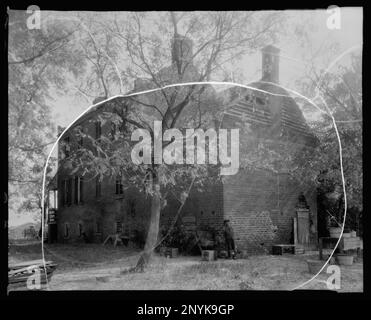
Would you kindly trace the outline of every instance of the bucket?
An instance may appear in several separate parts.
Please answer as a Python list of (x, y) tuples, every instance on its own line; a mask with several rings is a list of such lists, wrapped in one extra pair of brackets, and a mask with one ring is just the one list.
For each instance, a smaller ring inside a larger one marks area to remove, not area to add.
[(351, 238), (351, 233), (343, 233), (343, 238)]
[(333, 238), (339, 238), (341, 234), (342, 230), (342, 228), (340, 227), (330, 227), (329, 229), (330, 237)]
[(352, 265), (354, 260), (354, 256), (353, 255), (339, 254), (338, 254), (336, 258), (339, 264), (341, 265), (350, 266)]
[(308, 267), (309, 273), (313, 274), (317, 274), (324, 265), (327, 262), (320, 260), (307, 260)]
[(202, 250), (202, 260), (207, 261), (211, 261), (216, 260), (216, 255), (214, 250)]

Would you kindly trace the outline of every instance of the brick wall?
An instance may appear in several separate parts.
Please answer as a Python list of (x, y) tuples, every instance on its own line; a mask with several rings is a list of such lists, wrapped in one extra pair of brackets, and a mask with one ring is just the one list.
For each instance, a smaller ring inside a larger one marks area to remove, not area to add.
[[(195, 190), (191, 193), (178, 217), (195, 216), (197, 228), (201, 229), (210, 226), (222, 235), (223, 219), (229, 219), (234, 230), (236, 243), (238, 248), (247, 250), (251, 254), (270, 252), (270, 248), (273, 243), (288, 243), (292, 242), (293, 219), (296, 215), (296, 206), (299, 194), (302, 189), (286, 175), (281, 174), (278, 181), (277, 175), (265, 170), (258, 171), (240, 171), (237, 175), (228, 177), (223, 184), (208, 187), (203, 193)], [(57, 221), (58, 225), (59, 241), (64, 242), (77, 240), (79, 233), (78, 224), (82, 224), (84, 232), (90, 237), (97, 240), (103, 241), (106, 236), (116, 231), (116, 222), (121, 222), (125, 233), (129, 233), (136, 229), (145, 233), (148, 227), (150, 208), (150, 200), (133, 188), (125, 190), (124, 196), (115, 196), (114, 181), (106, 179), (102, 182), (102, 195), (98, 200), (95, 196), (95, 183), (85, 183), (84, 188), (84, 205), (59, 206)], [(168, 226), (174, 223), (180, 203), (175, 197), (170, 195), (167, 199), (167, 206), (162, 210), (161, 219), (161, 226)], [(315, 192), (310, 192), (303, 190), (316, 224), (316, 209)], [(70, 235), (66, 240), (64, 236), (64, 223), (69, 223)], [(96, 239), (97, 222), (101, 224), (102, 234), (100, 239)], [(316, 241), (317, 236), (313, 235), (312, 241)]]
[[(178, 221), (181, 221), (182, 218), (191, 216), (195, 217), (196, 228), (201, 229), (207, 226), (211, 227), (220, 232), (221, 232), (223, 221), (223, 188), (221, 183), (214, 185), (210, 185), (203, 187), (202, 192), (194, 188), (191, 192), (178, 216)], [(167, 199), (167, 206), (162, 210), (161, 217), (161, 225), (165, 225), (168, 226), (175, 223), (177, 213), (180, 206), (180, 202), (174, 196), (170, 194)]]
[[(75, 204), (72, 196), (72, 205), (62, 205), (61, 196), (59, 192), (59, 206), (57, 215), (58, 233), (58, 242), (69, 242), (79, 240), (78, 223), (82, 224), (83, 230), (92, 241), (103, 241), (108, 235), (116, 232), (117, 221), (122, 224), (123, 231), (129, 233), (134, 230), (138, 230), (144, 232), (147, 228), (149, 213), (149, 202), (144, 195), (133, 188), (125, 189), (123, 195), (115, 195), (115, 180), (106, 178), (102, 181), (100, 197), (96, 197), (95, 184), (95, 180), (89, 182), (85, 178), (84, 185), (83, 203)], [(69, 223), (70, 234), (68, 238), (64, 238), (65, 223)], [(58, 183), (61, 183), (66, 176), (61, 176)], [(72, 184), (72, 194), (74, 195), (75, 184)], [(98, 238), (96, 233), (101, 229), (101, 234)]]
[[(316, 213), (316, 193), (314, 188), (310, 186), (301, 186), (296, 182), (289, 179), (287, 175), (282, 174), (278, 175), (268, 170), (259, 170), (249, 171), (241, 169), (236, 175), (226, 177), (223, 184), (211, 185), (202, 192), (194, 189), (187, 200), (179, 216), (195, 216), (197, 228), (202, 228), (206, 225), (212, 227), (221, 233), (224, 219), (229, 219), (235, 231), (236, 244), (238, 248), (247, 250), (251, 253), (269, 252), (272, 243), (290, 243), (292, 235), (292, 220), (296, 213), (295, 209), (300, 191), (304, 192), (308, 202), (316, 229), (317, 220)], [(146, 231), (148, 227), (150, 208), (149, 199), (133, 188), (125, 190), (123, 197), (115, 195), (115, 180), (106, 178), (102, 183), (101, 196), (97, 199), (95, 189), (95, 180), (88, 181), (87, 176), (84, 185), (84, 204), (74, 204), (74, 198), (70, 206), (61, 205), (61, 192), (59, 192), (59, 206), (57, 217), (59, 241), (73, 241), (78, 238), (79, 224), (83, 225), (83, 231), (93, 238), (96, 233), (97, 222), (101, 224), (101, 241), (109, 234), (115, 233), (116, 222), (122, 222), (124, 232), (129, 233), (134, 230)], [(173, 223), (180, 205), (179, 201), (170, 193), (161, 215), (161, 225), (169, 225)], [(59, 191), (63, 179), (71, 177), (68, 171), (61, 170), (58, 179)], [(84, 125), (90, 134), (94, 135), (94, 123), (86, 123)], [(70, 235), (68, 239), (63, 237), (65, 223), (69, 223)], [(260, 138), (264, 137), (264, 129), (254, 128), (255, 135)], [(235, 128), (235, 122), (228, 123), (227, 119), (224, 123), (223, 128)], [(110, 129), (109, 121), (102, 129), (102, 134), (106, 135)], [(312, 234), (311, 242), (316, 242), (316, 234)], [(71, 189), (74, 196), (74, 182)]]
[[(304, 191), (316, 224), (316, 208), (315, 193), (309, 192), (307, 188), (300, 187), (298, 183), (289, 179), (287, 175), (279, 174), (279, 180), (277, 174), (265, 170), (243, 171), (241, 170), (237, 175), (229, 177), (224, 184), (224, 214), (225, 218), (229, 219), (235, 232), (235, 238), (237, 247), (246, 250), (251, 253), (259, 253), (270, 252), (272, 243), (291, 243), (293, 240), (293, 219), (296, 215), (296, 207), (300, 191)], [(313, 234), (312, 242), (316, 242), (316, 236)]]

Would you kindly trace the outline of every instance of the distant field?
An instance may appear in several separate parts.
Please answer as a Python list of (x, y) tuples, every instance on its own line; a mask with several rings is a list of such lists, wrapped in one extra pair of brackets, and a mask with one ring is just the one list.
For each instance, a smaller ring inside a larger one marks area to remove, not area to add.
[[(172, 259), (155, 256), (152, 263), (144, 273), (127, 274), (121, 275), (120, 271), (135, 265), (139, 253), (137, 249), (119, 246), (115, 248), (111, 245), (104, 246), (96, 244), (83, 244), (67, 245), (57, 244), (49, 245), (45, 244), (45, 260), (53, 260), (58, 266), (49, 285), (49, 290), (154, 290), (158, 289), (189, 290), (290, 290), (310, 279), (312, 275), (308, 273), (308, 268), (305, 260), (315, 256), (317, 252), (301, 255), (292, 255), (274, 256), (270, 255), (252, 256), (247, 259), (235, 260), (227, 260), (221, 259), (211, 262), (202, 262), (199, 256), (182, 256)], [(341, 267), (342, 276), (340, 292), (363, 291), (363, 272), (362, 259), (360, 259), (351, 267)], [(18, 262), (41, 258), (41, 247), (40, 242), (28, 245), (15, 244), (10, 246), (9, 255), (9, 262)], [(325, 272), (303, 289), (327, 289), (325, 282), (328, 276)]]
[(24, 236), (24, 230), (30, 228), (31, 226), (34, 227), (35, 231), (38, 232), (40, 227), (40, 224), (38, 223), (26, 223), (21, 225), (15, 226), (9, 226), (8, 231), (8, 236), (10, 240), (21, 240), (25, 239)]

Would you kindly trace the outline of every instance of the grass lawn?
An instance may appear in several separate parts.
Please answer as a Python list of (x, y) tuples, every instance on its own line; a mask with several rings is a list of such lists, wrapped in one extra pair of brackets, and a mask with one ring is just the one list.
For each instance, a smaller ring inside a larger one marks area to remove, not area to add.
[[(139, 253), (137, 249), (119, 246), (115, 248), (111, 245), (104, 246), (96, 244), (46, 244), (44, 247), (46, 260), (51, 260), (59, 264), (49, 284), (50, 290), (174, 290), (291, 290), (302, 284), (313, 276), (308, 271), (306, 259), (318, 256), (317, 252), (295, 255), (286, 254), (282, 256), (270, 255), (251, 256), (247, 259), (233, 260), (220, 259), (212, 262), (203, 262), (199, 256), (182, 256), (171, 259), (160, 256), (155, 256), (152, 263), (144, 273), (120, 274), (122, 270), (135, 265)], [(363, 269), (362, 258), (351, 266), (341, 266), (341, 287), (340, 292), (363, 292)], [(13, 263), (30, 260), (41, 259), (41, 247), (40, 243), (26, 244), (10, 244), (9, 255), (9, 262)], [(326, 279), (330, 276), (324, 272), (301, 289), (311, 289), (327, 290)]]

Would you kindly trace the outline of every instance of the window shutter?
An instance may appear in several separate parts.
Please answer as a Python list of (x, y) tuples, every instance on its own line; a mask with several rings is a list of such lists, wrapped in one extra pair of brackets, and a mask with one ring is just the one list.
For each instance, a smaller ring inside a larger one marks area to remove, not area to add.
[(83, 177), (80, 177), (80, 186), (79, 184), (80, 190), (80, 201), (82, 204), (83, 200), (83, 187), (84, 181)]
[(78, 204), (79, 202), (79, 178), (77, 175), (75, 178), (74, 194), (74, 200), (75, 204)]
[(100, 182), (99, 177), (97, 177), (96, 180), (96, 197), (100, 197), (101, 195), (101, 180)]
[(71, 205), (72, 203), (72, 178), (70, 178), (69, 180), (68, 178), (67, 187), (67, 201), (68, 203), (66, 204)]

